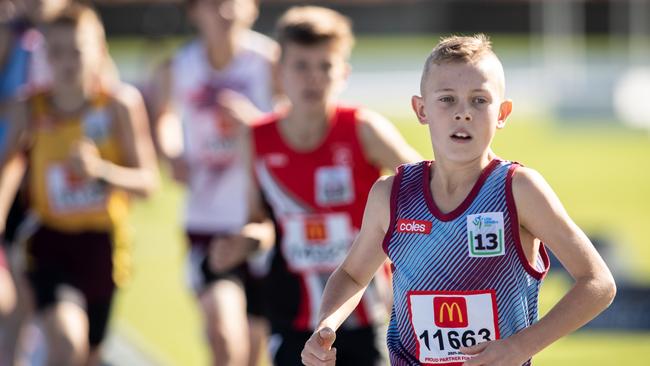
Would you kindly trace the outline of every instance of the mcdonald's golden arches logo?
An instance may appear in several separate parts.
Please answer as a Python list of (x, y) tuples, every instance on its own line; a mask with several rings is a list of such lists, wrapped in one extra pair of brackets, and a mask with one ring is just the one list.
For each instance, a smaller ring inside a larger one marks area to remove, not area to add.
[(305, 219), (305, 233), (306, 239), (310, 242), (317, 243), (326, 241), (328, 236), (327, 233), (327, 229), (325, 221), (322, 217), (312, 217)]
[(434, 322), (437, 327), (444, 328), (464, 328), (468, 326), (468, 318), (466, 301), (464, 297), (455, 297), (437, 296), (433, 298), (434, 318)]

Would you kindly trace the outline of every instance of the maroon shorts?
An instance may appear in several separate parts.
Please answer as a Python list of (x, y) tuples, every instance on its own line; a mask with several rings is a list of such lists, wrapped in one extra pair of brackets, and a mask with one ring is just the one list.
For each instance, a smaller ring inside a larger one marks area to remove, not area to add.
[(189, 242), (188, 265), (187, 273), (190, 286), (199, 294), (208, 286), (219, 280), (226, 279), (233, 280), (242, 284), (246, 293), (247, 301), (247, 314), (257, 316), (263, 316), (263, 308), (260, 285), (261, 287), (262, 280), (251, 275), (247, 262), (242, 263), (234, 268), (224, 272), (216, 272), (210, 268), (208, 261), (209, 249), (212, 240), (222, 234), (211, 235), (211, 234), (192, 232), (188, 231), (186, 234)]
[(72, 233), (62, 232), (46, 227), (40, 227), (28, 241), (27, 246), (27, 266), (26, 273), (34, 292), (36, 303), (38, 310), (43, 310), (59, 301), (63, 288), (67, 285), (78, 290), (83, 294), (90, 325), (89, 341), (92, 346), (100, 343), (104, 336), (110, 311), (110, 307), (115, 289), (115, 284), (112, 277), (113, 267), (112, 259), (113, 253), (113, 247), (111, 234), (107, 232), (88, 232)]

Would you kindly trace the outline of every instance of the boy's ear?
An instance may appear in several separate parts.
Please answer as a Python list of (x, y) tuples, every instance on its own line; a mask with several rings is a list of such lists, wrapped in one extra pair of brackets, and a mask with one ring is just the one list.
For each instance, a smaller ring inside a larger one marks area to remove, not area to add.
[(411, 97), (411, 100), (412, 108), (421, 124), (427, 124), (426, 113), (425, 115), (424, 106), (424, 102), (423, 97), (415, 95)]
[(499, 109), (499, 114), (497, 124), (497, 128), (502, 129), (500, 128), (504, 128), (506, 124), (506, 120), (511, 113), (512, 111), (513, 105), (512, 100), (508, 99), (502, 102)]

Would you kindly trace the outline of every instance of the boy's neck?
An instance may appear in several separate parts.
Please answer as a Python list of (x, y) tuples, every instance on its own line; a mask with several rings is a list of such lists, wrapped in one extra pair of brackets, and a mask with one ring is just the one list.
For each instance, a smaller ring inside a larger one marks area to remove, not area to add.
[(241, 42), (246, 30), (242, 29), (240, 30), (233, 30), (228, 34), (222, 37), (203, 38), (209, 63), (215, 70), (221, 70), (227, 67), (232, 61), (239, 51)]
[(280, 129), (281, 133), (290, 146), (298, 150), (310, 150), (318, 147), (325, 137), (329, 130), (330, 120), (334, 112), (335, 105), (331, 105), (324, 108), (312, 109), (307, 109), (292, 107), (284, 119), (280, 123)]
[(491, 150), (489, 150), (479, 158), (465, 162), (456, 162), (444, 159), (436, 159), (431, 182), (431, 186), (434, 192), (438, 192), (448, 194), (453, 194), (456, 192), (471, 189), (482, 172), (496, 156)]
[(90, 85), (58, 85), (54, 84), (52, 88), (52, 102), (55, 109), (63, 114), (75, 114), (84, 108), (91, 96), (91, 89)]

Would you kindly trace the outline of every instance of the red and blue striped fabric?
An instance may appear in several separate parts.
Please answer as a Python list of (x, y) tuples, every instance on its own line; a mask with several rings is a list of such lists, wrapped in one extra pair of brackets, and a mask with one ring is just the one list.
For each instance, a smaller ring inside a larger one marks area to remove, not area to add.
[(431, 166), (434, 162), (428, 161), (400, 166), (394, 182), (391, 197), (391, 223), (383, 244), (384, 249), (393, 263), (393, 282), (394, 304), (388, 331), (387, 340), (392, 365), (460, 365), (468, 358), (457, 349), (464, 345), (468, 346), (485, 341), (508, 337), (535, 322), (538, 314), (538, 294), (541, 282), (548, 269), (548, 256), (542, 244), (533, 266), (528, 262), (521, 246), (519, 235), (519, 225), (511, 187), (513, 173), (519, 164), (495, 159), (485, 168), (471, 191), (459, 207), (448, 213), (441, 212), (433, 200), (430, 186)]

